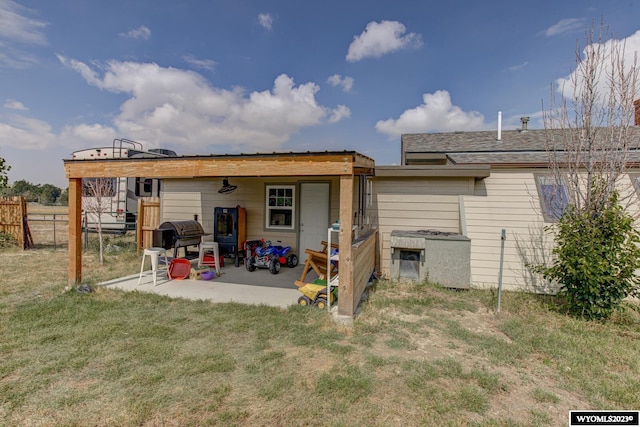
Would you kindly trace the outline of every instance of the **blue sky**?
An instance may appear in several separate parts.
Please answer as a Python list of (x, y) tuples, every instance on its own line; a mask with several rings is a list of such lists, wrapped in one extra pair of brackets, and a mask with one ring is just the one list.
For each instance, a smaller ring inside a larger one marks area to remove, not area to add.
[(373, 158), (379, 166), (399, 163), (401, 133), (485, 130), (496, 129), (498, 110), (503, 112), (503, 129), (518, 128), (520, 116), (530, 116), (529, 128), (541, 128), (542, 103), (549, 100), (552, 83), (569, 75), (575, 64), (576, 41), (583, 44), (585, 27), (603, 18), (617, 38), (625, 39), (627, 52), (640, 49), (640, 3), (634, 0), (526, 1), (325, 1), (103, 0), (0, 0), (0, 154), (11, 167), (9, 183), (23, 179), (35, 184), (50, 183), (66, 189), (62, 160), (78, 149), (110, 145), (115, 137), (142, 141), (146, 148), (170, 148), (179, 154), (246, 153), (285, 151), (355, 150)]

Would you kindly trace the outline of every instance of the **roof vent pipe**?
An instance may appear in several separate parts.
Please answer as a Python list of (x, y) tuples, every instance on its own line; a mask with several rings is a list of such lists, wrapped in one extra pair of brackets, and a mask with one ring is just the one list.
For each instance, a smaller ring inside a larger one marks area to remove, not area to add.
[(497, 137), (497, 141), (501, 141), (502, 123), (502, 113), (500, 110), (498, 113), (498, 124)]
[(529, 117), (521, 117), (521, 124), (522, 126), (521, 131), (527, 131), (527, 124), (529, 120)]

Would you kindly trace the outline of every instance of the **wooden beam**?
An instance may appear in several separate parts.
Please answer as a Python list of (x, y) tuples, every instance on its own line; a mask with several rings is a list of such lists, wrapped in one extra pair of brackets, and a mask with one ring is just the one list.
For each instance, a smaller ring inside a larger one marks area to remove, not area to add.
[(103, 160), (65, 160), (64, 165), (67, 178), (129, 177), (138, 176), (160, 178), (184, 178), (242, 176), (322, 176), (352, 174), (355, 167), (365, 167), (373, 170), (374, 164), (373, 160), (360, 156), (355, 158), (352, 153), (341, 154), (258, 157), (247, 156), (243, 157), (208, 157), (204, 156), (190, 157), (160, 158), (115, 159)]
[(342, 175), (340, 178), (340, 211), (339, 218), (340, 222), (339, 243), (340, 247), (339, 252), (339, 286), (338, 309), (338, 315), (354, 317), (355, 309), (358, 301), (354, 301), (355, 296), (353, 282), (352, 255), (352, 237), (353, 215), (353, 183), (354, 177), (350, 175)]
[(68, 201), (69, 209), (69, 254), (68, 283), (70, 287), (80, 283), (82, 278), (82, 184), (82, 178), (69, 179)]

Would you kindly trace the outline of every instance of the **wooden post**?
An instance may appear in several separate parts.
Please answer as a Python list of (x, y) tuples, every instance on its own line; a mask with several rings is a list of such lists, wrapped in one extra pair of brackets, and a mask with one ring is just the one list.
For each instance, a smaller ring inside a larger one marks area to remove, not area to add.
[(73, 286), (80, 283), (82, 278), (82, 178), (69, 178), (69, 194), (68, 198), (69, 210), (69, 258), (68, 281), (69, 286)]
[(141, 197), (138, 201), (138, 206), (136, 222), (136, 245), (137, 253), (141, 253), (143, 249), (144, 245), (143, 240), (143, 232), (145, 213), (144, 208), (145, 210), (145, 205)]
[(354, 301), (353, 270), (351, 265), (352, 259), (352, 237), (353, 215), (353, 175), (342, 175), (340, 178), (340, 213), (339, 218), (340, 222), (339, 243), (339, 286), (338, 309), (338, 315), (352, 317), (355, 313), (356, 301)]

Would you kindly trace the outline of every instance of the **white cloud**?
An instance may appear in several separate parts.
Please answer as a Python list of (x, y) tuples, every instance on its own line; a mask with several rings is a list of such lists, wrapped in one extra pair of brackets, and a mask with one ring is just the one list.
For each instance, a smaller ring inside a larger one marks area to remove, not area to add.
[(79, 61), (67, 58), (61, 55), (56, 54), (57, 58), (62, 64), (67, 66), (77, 71), (86, 81), (95, 86), (101, 87), (102, 83), (99, 78), (97, 73), (85, 64)]
[(30, 18), (27, 15), (33, 11), (18, 4), (11, 0), (0, 0), (0, 66), (17, 69), (25, 69), (39, 63), (35, 56), (23, 50), (22, 46), (39, 45), (46, 45), (47, 41), (46, 37), (42, 30), (48, 25), (46, 22)]
[[(122, 105), (112, 124), (115, 133), (135, 140), (144, 141), (156, 146), (171, 146), (186, 149), (190, 152), (202, 152), (204, 148), (221, 147), (226, 150), (231, 145), (236, 152), (265, 151), (277, 151), (295, 133), (306, 127), (315, 126), (328, 121), (332, 122), (348, 117), (349, 111), (346, 107), (340, 106), (333, 110), (318, 104), (315, 97), (320, 87), (312, 82), (296, 85), (291, 77), (283, 74), (277, 77), (271, 90), (257, 91), (246, 94), (240, 87), (229, 90), (211, 87), (207, 80), (197, 73), (192, 71), (163, 67), (153, 63), (144, 63), (111, 61), (98, 71), (81, 62), (58, 56), (61, 62), (79, 73), (89, 84), (108, 91), (127, 94), (128, 98)], [(75, 132), (90, 133), (111, 132), (111, 128), (98, 128), (94, 125), (81, 128), (74, 127), (64, 130), (68, 134)]]
[(439, 90), (431, 94), (423, 94), (423, 104), (403, 112), (398, 119), (391, 119), (378, 121), (375, 126), (377, 131), (394, 138), (404, 133), (414, 133), (479, 130), (485, 127), (483, 115), (475, 111), (465, 112), (459, 107), (453, 105), (449, 93), (443, 90)]
[[(583, 60), (589, 51), (600, 48), (604, 49), (602, 57), (607, 58), (599, 64), (600, 68), (598, 71), (599, 79), (595, 82), (596, 86), (595, 90), (601, 95), (601, 102), (606, 104), (610, 83), (607, 78), (612, 74), (611, 65), (611, 51), (624, 48), (624, 54), (621, 61), (626, 73), (629, 73), (631, 69), (635, 65), (636, 56), (640, 57), (640, 29), (633, 34), (626, 38), (621, 40), (612, 38), (602, 44), (596, 43), (586, 46), (583, 50)], [(556, 81), (558, 92), (564, 96), (570, 98), (574, 90), (573, 83), (576, 79), (579, 86), (584, 84), (579, 75), (576, 78), (575, 69), (571, 74)]]
[(0, 0), (0, 38), (12, 41), (26, 44), (45, 45), (47, 42), (45, 35), (40, 31), (48, 25), (46, 22), (29, 18), (25, 16), (30, 10), (22, 6), (11, 0)]
[(204, 69), (209, 71), (214, 72), (217, 64), (215, 61), (206, 59), (198, 59), (191, 55), (186, 55), (182, 57), (185, 61), (194, 67), (200, 69)]
[(521, 69), (522, 69), (528, 65), (528, 61), (524, 61), (526, 62), (509, 67), (509, 71), (517, 71)]
[(585, 22), (585, 18), (568, 18), (566, 19), (562, 19), (558, 22), (545, 30), (544, 29), (544, 34), (548, 37), (550, 37), (572, 32), (579, 30), (584, 29)]
[(355, 62), (370, 57), (378, 58), (385, 54), (412, 47), (418, 47), (422, 45), (421, 36), (415, 33), (410, 33), (405, 36), (406, 28), (402, 23), (395, 21), (372, 22), (367, 25), (365, 30), (359, 36), (354, 36), (354, 40), (349, 46), (346, 60), (350, 62)]
[(340, 121), (346, 118), (350, 117), (351, 113), (350, 109), (344, 105), (340, 105), (334, 109), (331, 114), (329, 118), (329, 123), (335, 123)]
[(40, 150), (49, 147), (54, 144), (57, 138), (48, 123), (37, 119), (24, 116), (14, 116), (4, 122), (0, 122), (0, 134), (4, 146), (28, 150)]
[[(6, 48), (6, 53), (0, 52), (0, 65), (8, 68), (21, 69), (26, 69), (38, 63), (37, 58), (33, 55), (17, 49), (11, 48)], [(0, 47), (2, 47), (2, 43), (0, 43)]]
[(81, 141), (82, 146), (86, 147), (91, 146), (104, 146), (106, 142), (112, 141), (119, 137), (119, 136), (113, 128), (99, 124), (80, 124), (73, 126), (65, 126), (59, 136), (59, 141)]
[(344, 77), (338, 74), (334, 74), (327, 79), (328, 83), (335, 87), (340, 86), (344, 92), (350, 92), (352, 88), (355, 80), (351, 77), (346, 76)]
[(18, 101), (11, 99), (7, 99), (4, 105), (5, 108), (11, 109), (13, 110), (28, 111), (28, 109), (25, 105)]
[(134, 29), (130, 30), (126, 32), (119, 33), (119, 36), (126, 38), (139, 39), (148, 40), (151, 36), (151, 30), (144, 25)]
[(275, 19), (271, 14), (267, 13), (260, 13), (258, 16), (258, 23), (265, 29), (269, 31), (272, 31)]

